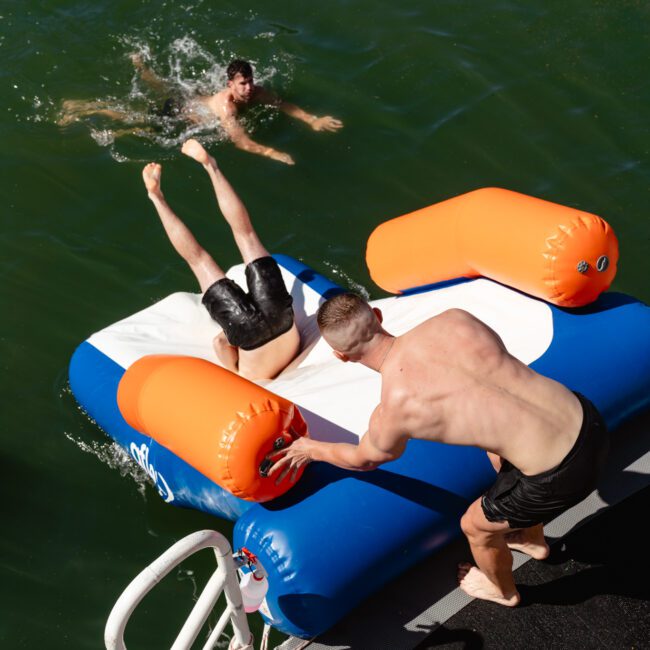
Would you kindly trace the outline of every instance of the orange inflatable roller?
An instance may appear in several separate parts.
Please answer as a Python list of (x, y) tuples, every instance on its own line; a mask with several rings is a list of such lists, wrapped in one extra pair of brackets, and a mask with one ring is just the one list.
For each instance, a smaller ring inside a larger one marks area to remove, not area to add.
[(268, 501), (286, 492), (293, 484), (287, 479), (275, 484), (276, 476), (266, 477), (269, 463), (264, 460), (268, 453), (289, 444), (294, 437), (308, 434), (306, 424), (295, 404), (245, 379), (203, 359), (170, 355), (150, 355), (137, 360), (125, 373), (120, 382), (117, 395), (118, 405), (123, 417), (130, 426), (154, 439), (226, 490), (243, 499), (260, 502)]
[(618, 244), (613, 229), (601, 218), (592, 214), (504, 189), (485, 188), (470, 192), (383, 223), (375, 229), (368, 240), (366, 258), (371, 277), (382, 288), (392, 293), (456, 278), (484, 276), (560, 306), (577, 307), (590, 303), (609, 287), (615, 275), (618, 258)]

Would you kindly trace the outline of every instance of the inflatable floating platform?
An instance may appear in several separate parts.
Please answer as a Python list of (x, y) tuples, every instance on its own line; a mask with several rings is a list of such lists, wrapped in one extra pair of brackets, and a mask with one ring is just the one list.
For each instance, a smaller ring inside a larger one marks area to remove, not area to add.
[[(175, 435), (147, 429), (146, 419), (157, 416), (136, 405), (130, 421), (142, 422), (141, 432), (129, 426), (118, 406), (118, 390), (125, 372), (150, 355), (166, 355), (198, 366), (196, 384), (184, 380), (167, 391), (167, 419), (183, 423), (183, 413), (175, 401), (193, 400), (213, 374), (228, 372), (219, 368), (210, 343), (219, 330), (200, 303), (199, 294), (177, 293), (96, 333), (78, 347), (71, 360), (69, 374), (72, 391), (90, 416), (146, 470), (165, 501), (235, 521), (234, 548), (246, 547), (260, 559), (269, 576), (269, 589), (261, 612), (267, 623), (290, 635), (308, 638), (323, 632), (376, 589), (460, 535), (459, 520), (468, 505), (494, 481), (494, 471), (482, 450), (413, 440), (402, 457), (372, 472), (354, 473), (319, 463), (310, 464), (297, 484), (284, 494), (258, 502), (238, 497), (214, 480), (211, 461), (223, 453), (210, 439), (233, 440), (216, 429), (213, 436), (187, 429)], [(491, 270), (505, 264), (508, 245), (522, 258), (527, 250), (515, 227), (501, 232), (498, 254), (473, 254), (461, 269), (456, 261), (465, 255), (456, 239), (462, 228), (456, 223), (443, 238), (436, 220), (440, 206), (449, 220), (449, 211), (485, 212), (485, 200), (520, 205), (512, 214), (522, 231), (532, 210), (552, 211), (560, 238), (570, 239), (591, 215), (523, 196), (498, 189), (478, 203), (474, 192), (464, 206), (455, 199), (401, 218), (380, 226), (369, 240), (367, 257), (371, 273), (378, 283), (401, 294), (371, 302), (383, 311), (385, 328), (396, 336), (448, 308), (465, 308), (496, 331), (512, 354), (536, 370), (588, 396), (602, 412), (611, 430), (650, 404), (650, 308), (630, 296), (604, 292), (615, 272), (615, 240), (604, 223), (594, 222), (600, 243), (591, 247), (558, 244), (557, 232), (534, 238), (544, 267), (533, 281), (525, 280), (527, 294), (504, 285), (518, 282), (502, 275), (497, 282), (475, 275), (499, 275)], [(298, 358), (276, 379), (257, 383), (273, 397), (271, 411), (284, 414), (284, 423), (304, 420), (311, 436), (321, 440), (355, 442), (365, 433), (368, 420), (380, 397), (380, 375), (360, 365), (339, 362), (319, 335), (314, 317), (320, 303), (342, 289), (302, 263), (283, 254), (275, 256), (291, 294), (303, 344)], [(225, 388), (221, 393), (218, 380), (206, 398), (218, 410), (233, 399)], [(452, 266), (429, 272), (439, 258), (435, 246), (441, 246)], [(245, 286), (243, 266), (231, 268), (227, 275)], [(568, 269), (572, 287), (562, 283), (561, 265)], [(579, 258), (570, 263), (557, 252), (558, 247)], [(555, 305), (576, 300), (585, 306), (571, 309)], [(420, 255), (420, 269), (415, 271), (413, 261)]]

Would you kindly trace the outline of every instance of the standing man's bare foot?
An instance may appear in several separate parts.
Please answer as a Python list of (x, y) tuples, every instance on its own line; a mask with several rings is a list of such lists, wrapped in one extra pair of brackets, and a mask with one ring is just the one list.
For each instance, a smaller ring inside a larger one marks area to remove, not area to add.
[(479, 599), (491, 601), (509, 607), (514, 607), (520, 603), (520, 594), (515, 590), (514, 594), (508, 595), (502, 593), (498, 587), (487, 578), (487, 576), (476, 567), (468, 563), (461, 563), (458, 568), (458, 575), (459, 587), (466, 593), (471, 596)]
[(535, 559), (540, 560), (546, 559), (550, 553), (550, 549), (544, 537), (541, 525), (531, 528), (518, 530), (505, 534), (505, 540), (509, 548), (526, 554)]
[(161, 165), (153, 162), (146, 165), (143, 170), (142, 174), (145, 186), (150, 197), (154, 196), (159, 198), (163, 196), (160, 188), (161, 172)]
[(205, 166), (209, 166), (216, 167), (216, 162), (214, 158), (208, 154), (208, 153), (198, 141), (194, 139), (189, 139), (184, 142), (181, 148), (182, 153), (195, 160)]

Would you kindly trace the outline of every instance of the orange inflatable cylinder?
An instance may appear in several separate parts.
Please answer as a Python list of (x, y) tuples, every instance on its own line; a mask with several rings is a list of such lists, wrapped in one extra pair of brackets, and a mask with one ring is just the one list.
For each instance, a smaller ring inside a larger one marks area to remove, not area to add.
[(283, 494), (293, 485), (288, 479), (275, 484), (276, 476), (265, 477), (265, 458), (268, 453), (289, 444), (296, 435), (307, 435), (306, 423), (295, 404), (247, 380), (203, 359), (171, 355), (149, 355), (135, 362), (124, 374), (118, 387), (117, 400), (122, 415), (129, 425), (152, 438), (229, 492), (245, 500), (264, 502)]
[(392, 293), (456, 278), (484, 276), (560, 306), (577, 307), (590, 303), (609, 287), (616, 273), (618, 257), (618, 243), (612, 228), (601, 218), (592, 214), (515, 192), (497, 188), (484, 188), (464, 194), (383, 223), (374, 230), (367, 243), (366, 260), (372, 279), (382, 288)]

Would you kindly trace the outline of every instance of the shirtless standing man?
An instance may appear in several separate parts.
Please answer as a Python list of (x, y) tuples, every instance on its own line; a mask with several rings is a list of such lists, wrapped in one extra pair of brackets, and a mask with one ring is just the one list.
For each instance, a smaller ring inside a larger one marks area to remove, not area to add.
[[(315, 131), (338, 131), (344, 124), (332, 116), (319, 117), (308, 113), (296, 105), (283, 100), (261, 86), (254, 83), (252, 67), (248, 61), (234, 60), (227, 66), (227, 87), (212, 95), (185, 97), (171, 89), (169, 85), (145, 65), (140, 55), (134, 54), (131, 59), (142, 80), (164, 99), (154, 112), (159, 118), (179, 119), (198, 124), (208, 122), (217, 117), (227, 136), (239, 149), (267, 157), (289, 165), (295, 164), (293, 158), (288, 154), (258, 143), (251, 139), (239, 121), (239, 112), (248, 107), (259, 104), (272, 106), (309, 125)], [(86, 115), (102, 115), (114, 120), (133, 123), (134, 117), (104, 101), (66, 100), (62, 106), (62, 112), (58, 120), (59, 126), (65, 126)], [(152, 128), (137, 126), (117, 131), (115, 135), (137, 134)]]
[(402, 455), (410, 438), (479, 447), (485, 450), (498, 473), (495, 484), (471, 505), (461, 519), (461, 527), (468, 540), (477, 567), (467, 563), (459, 566), (459, 585), (468, 595), (513, 607), (521, 600), (513, 579), (511, 549), (522, 551), (537, 559), (545, 559), (550, 551), (543, 534), (543, 524), (586, 497), (594, 488), (607, 453), (608, 439), (605, 423), (591, 402), (555, 381), (540, 375), (509, 354), (498, 334), (470, 314), (455, 308), (432, 318), (396, 338), (381, 327), (381, 312), (354, 294), (341, 294), (322, 304), (317, 318), (321, 333), (339, 359), (361, 363), (382, 374), (381, 402), (370, 418), (368, 431), (357, 445), (321, 442), (302, 437), (270, 457), (282, 457), (271, 467), (271, 474), (283, 468), (280, 479), (311, 461), (325, 461), (349, 470), (371, 470)]
[(150, 162), (143, 170), (144, 184), (172, 245), (188, 264), (198, 281), (203, 295), (202, 302), (214, 320), (224, 329), (213, 341), (215, 352), (224, 367), (249, 379), (269, 379), (274, 377), (290, 363), (299, 351), (300, 339), (294, 320), (291, 297), (287, 291), (278, 266), (262, 244), (252, 225), (246, 208), (218, 167), (215, 161), (196, 140), (190, 139), (183, 144), (182, 152), (203, 165), (212, 182), (220, 210), (232, 230), (235, 242), (246, 265), (245, 272), (249, 290), (248, 295), (233, 281), (229, 279), (211, 256), (200, 245), (189, 230), (168, 205), (160, 188), (161, 165)]

